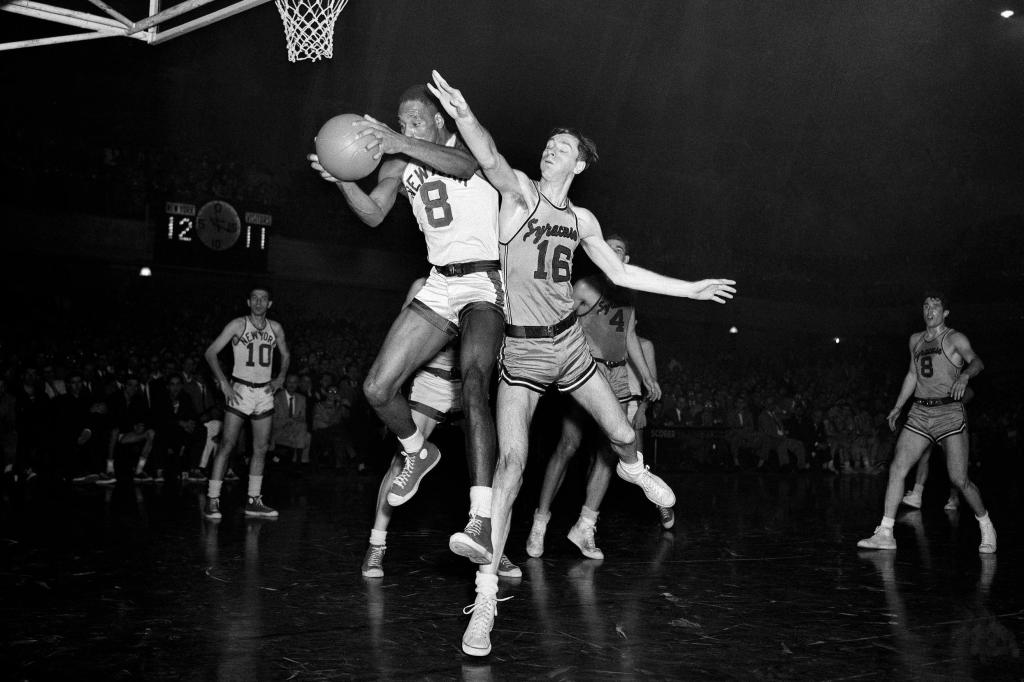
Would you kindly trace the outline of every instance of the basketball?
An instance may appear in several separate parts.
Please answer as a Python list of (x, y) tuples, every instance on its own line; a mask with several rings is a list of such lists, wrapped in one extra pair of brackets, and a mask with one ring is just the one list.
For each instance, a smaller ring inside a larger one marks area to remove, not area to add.
[(362, 117), (355, 114), (341, 114), (330, 119), (321, 127), (315, 139), (315, 148), (320, 164), (333, 176), (339, 180), (348, 181), (356, 181), (369, 175), (379, 163), (379, 159), (374, 159), (372, 153), (366, 150), (366, 146), (374, 141), (372, 137), (357, 137), (362, 127), (353, 124), (354, 121), (363, 121)]

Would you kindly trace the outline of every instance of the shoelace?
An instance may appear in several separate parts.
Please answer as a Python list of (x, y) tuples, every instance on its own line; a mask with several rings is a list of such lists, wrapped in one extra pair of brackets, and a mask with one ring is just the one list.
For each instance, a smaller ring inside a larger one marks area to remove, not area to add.
[(517, 568), (504, 554), (500, 556), (499, 565), (499, 569), (504, 570), (509, 570)]
[(400, 488), (404, 488), (412, 474), (415, 462), (416, 455), (411, 455), (407, 453), (406, 456), (406, 460), (401, 473), (394, 479), (394, 485)]
[[(483, 605), (488, 606), (493, 609), (493, 614), (497, 616), (497, 603), (508, 601), (514, 597), (510, 596), (503, 598), (497, 598), (496, 596), (486, 597), (481, 600), (478, 595), (477, 599), (473, 604), (467, 605), (463, 610), (463, 614), (468, 615), (475, 612), (478, 606)], [(475, 624), (479, 627), (479, 619), (475, 619)], [(474, 624), (473, 620), (470, 625)]]
[(370, 545), (370, 553), (367, 561), (368, 565), (377, 566), (381, 564), (385, 552), (386, 546), (382, 545)]
[(464, 531), (468, 535), (478, 535), (482, 530), (482, 521), (480, 517), (474, 515), (471, 518)]
[(583, 534), (584, 544), (587, 549), (596, 550), (595, 531), (596, 526), (590, 526), (581, 528), (582, 536)]

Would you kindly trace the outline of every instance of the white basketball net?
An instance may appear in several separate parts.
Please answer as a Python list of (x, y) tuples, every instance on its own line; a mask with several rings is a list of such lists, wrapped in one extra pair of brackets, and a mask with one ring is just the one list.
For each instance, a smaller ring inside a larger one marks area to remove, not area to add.
[(308, 60), (315, 61), (333, 56), (333, 37), (335, 22), (349, 0), (274, 0), (283, 22), (289, 62)]

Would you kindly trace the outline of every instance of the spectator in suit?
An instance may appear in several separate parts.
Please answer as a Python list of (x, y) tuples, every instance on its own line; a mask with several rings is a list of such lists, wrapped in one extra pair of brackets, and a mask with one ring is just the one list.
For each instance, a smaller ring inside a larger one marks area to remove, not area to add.
[(198, 468), (198, 460), (206, 440), (205, 431), (199, 421), (199, 416), (189, 396), (184, 390), (184, 377), (179, 373), (175, 372), (168, 375), (165, 380), (166, 394), (159, 399), (154, 410), (153, 423), (155, 424), (157, 460), (155, 464), (157, 471), (156, 481), (162, 480), (162, 475), (176, 476), (181, 472)]
[(307, 424), (307, 399), (299, 390), (299, 376), (295, 373), (289, 373), (286, 377), (284, 389), (276, 394), (272, 426), (270, 447), (274, 461), (282, 460), (288, 463), (305, 465), (309, 463), (310, 434)]
[(797, 469), (803, 470), (807, 468), (806, 459), (806, 451), (802, 442), (790, 437), (784, 426), (784, 422), (787, 416), (785, 412), (779, 408), (778, 401), (773, 398), (767, 398), (764, 409), (758, 419), (759, 430), (765, 437), (758, 455), (758, 469), (763, 468), (771, 450), (776, 452), (780, 469), (787, 470), (790, 465), (790, 453), (795, 457)]

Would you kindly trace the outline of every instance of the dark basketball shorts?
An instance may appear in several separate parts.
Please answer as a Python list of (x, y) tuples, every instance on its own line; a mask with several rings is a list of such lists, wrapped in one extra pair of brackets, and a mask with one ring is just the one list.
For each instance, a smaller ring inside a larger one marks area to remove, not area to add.
[(567, 330), (552, 338), (518, 338), (506, 336), (499, 354), (500, 381), (513, 386), (521, 386), (543, 394), (553, 383), (561, 393), (570, 393), (581, 386), (594, 375), (598, 366), (592, 358), (581, 327), (576, 322)]
[(628, 368), (624, 365), (617, 367), (610, 367), (601, 363), (597, 363), (598, 372), (604, 376), (611, 388), (618, 402), (624, 405), (632, 400), (632, 395), (629, 387), (628, 376)]
[(967, 430), (967, 420), (965, 410), (962, 402), (953, 402), (945, 405), (927, 406), (915, 403), (911, 407), (903, 428), (918, 434), (936, 443), (950, 436)]
[(409, 307), (437, 328), (453, 337), (458, 334), (460, 316), (475, 307), (488, 307), (503, 315), (505, 298), (503, 278), (500, 271), (496, 270), (470, 273), (459, 276), (448, 277), (438, 272), (436, 268), (432, 268), (424, 285), (416, 295)]

